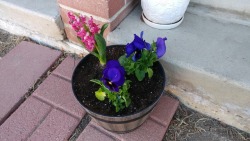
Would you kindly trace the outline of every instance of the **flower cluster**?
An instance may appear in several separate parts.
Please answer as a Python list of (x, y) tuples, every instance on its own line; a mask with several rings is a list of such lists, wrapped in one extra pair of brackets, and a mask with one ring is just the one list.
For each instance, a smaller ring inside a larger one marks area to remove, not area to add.
[[(134, 40), (126, 45), (126, 56), (127, 58), (131, 55), (133, 54), (132, 59), (135, 63), (139, 58), (140, 60), (143, 50), (147, 49), (146, 50), (150, 51), (151, 47), (151, 45), (144, 40), (143, 39), (143, 33), (142, 31), (140, 37), (138, 37), (135, 33), (134, 36)], [(166, 50), (165, 40), (167, 40), (167, 38), (162, 38), (158, 37), (157, 39), (156, 46), (156, 50), (157, 58), (159, 58), (163, 56), (165, 54)]]
[(91, 16), (89, 20), (87, 20), (86, 16), (79, 15), (79, 16), (74, 15), (72, 12), (69, 12), (68, 14), (69, 20), (70, 18), (69, 25), (70, 23), (72, 27), (77, 33), (77, 37), (81, 38), (80, 39), (84, 44), (87, 50), (92, 52), (95, 46), (95, 42), (94, 35), (98, 33), (100, 30), (100, 29), (97, 24), (96, 25), (93, 21), (93, 19)]
[(107, 97), (109, 100), (115, 107), (117, 112), (129, 106), (131, 102), (130, 96), (128, 91), (130, 87), (129, 83), (131, 82), (129, 80), (125, 80), (125, 71), (124, 69), (117, 60), (111, 60), (107, 62), (106, 66), (103, 71), (103, 75), (101, 79), (101, 81), (97, 79), (95, 79), (91, 80), (91, 81), (100, 85), (101, 86), (98, 91), (95, 92), (95, 95), (98, 100), (102, 101)]
[(158, 37), (156, 42), (153, 42), (151, 45), (143, 39), (143, 33), (142, 31), (140, 37), (135, 34), (134, 35), (134, 40), (126, 45), (126, 55), (120, 56), (119, 61), (125, 69), (129, 76), (131, 74), (135, 74), (135, 75), (139, 81), (142, 81), (145, 77), (146, 73), (147, 73), (150, 79), (153, 75), (153, 71), (151, 67), (152, 67), (154, 62), (165, 54), (166, 50), (165, 40), (167, 40), (166, 36), (165, 38)]
[(77, 37), (80, 41), (81, 44), (90, 52), (99, 59), (99, 60), (102, 65), (106, 64), (106, 42), (104, 38), (103, 37), (104, 30), (108, 27), (108, 24), (104, 24), (100, 29), (97, 24), (93, 22), (93, 17), (90, 17), (88, 20), (86, 16), (83, 16), (79, 14), (71, 13), (73, 12), (68, 12), (69, 22), (69, 23), (76, 32)]
[(143, 50), (143, 49), (150, 50), (150, 44), (148, 43), (144, 40), (143, 39), (143, 33), (142, 31), (140, 37), (138, 37), (135, 33), (134, 36), (134, 41), (130, 43), (127, 44), (126, 49), (127, 56), (125, 57), (129, 57), (132, 53), (133, 54), (133, 58), (132, 56), (133, 61), (136, 61), (141, 58), (141, 54)]

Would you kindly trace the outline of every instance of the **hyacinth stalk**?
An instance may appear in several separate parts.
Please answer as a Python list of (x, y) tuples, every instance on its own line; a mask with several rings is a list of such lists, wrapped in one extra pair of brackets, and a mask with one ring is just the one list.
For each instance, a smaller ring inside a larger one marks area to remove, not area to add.
[(80, 42), (84, 48), (99, 59), (101, 65), (105, 65), (106, 63), (106, 42), (103, 36), (103, 34), (105, 30), (108, 26), (108, 24), (104, 24), (100, 29), (96, 23), (95, 24), (92, 17), (89, 18), (91, 19), (87, 19), (87, 17), (82, 15), (70, 12), (68, 14), (69, 19), (69, 23), (76, 32), (77, 33), (77, 37)]

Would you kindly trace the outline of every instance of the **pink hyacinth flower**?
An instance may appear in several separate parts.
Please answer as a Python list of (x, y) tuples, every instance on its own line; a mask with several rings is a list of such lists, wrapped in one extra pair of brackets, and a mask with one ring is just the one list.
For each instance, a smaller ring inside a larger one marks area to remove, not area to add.
[(89, 29), (92, 34), (94, 34), (98, 33), (100, 29), (97, 24), (94, 23), (93, 18), (92, 16), (91, 16), (88, 22)]
[(84, 41), (85, 45), (85, 46), (87, 50), (92, 52), (95, 46), (93, 45), (95, 45), (95, 41), (94, 36), (84, 36), (86, 37)]
[(68, 16), (70, 20), (69, 19), (69, 24), (71, 24), (75, 21), (76, 17), (75, 16), (72, 12), (68, 12)]
[(86, 32), (84, 28), (82, 26), (77, 33), (77, 36), (81, 38), (82, 39), (86, 36)]
[[(93, 16), (92, 18), (91, 16), (89, 20), (87, 20), (86, 16), (78, 15), (80, 16), (73, 14), (75, 13), (69, 12), (68, 11), (68, 16), (70, 20), (69, 22), (74, 30), (77, 32), (77, 37), (79, 37), (87, 50), (91, 52), (94, 50), (96, 42), (95, 41), (95, 34), (97, 34), (100, 30), (100, 29), (96, 23), (94, 23)], [(88, 29), (88, 30), (85, 29), (85, 25)]]

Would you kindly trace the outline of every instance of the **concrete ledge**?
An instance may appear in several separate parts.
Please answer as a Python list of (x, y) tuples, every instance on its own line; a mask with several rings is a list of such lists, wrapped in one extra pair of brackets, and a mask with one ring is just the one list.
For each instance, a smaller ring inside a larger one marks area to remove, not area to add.
[(215, 8), (216, 9), (222, 9), (228, 11), (232, 11), (240, 13), (244, 15), (248, 15), (249, 17), (250, 13), (250, 1), (248, 0), (218, 0), (220, 1), (216, 0), (191, 0), (192, 4), (193, 3), (204, 5)]
[(210, 6), (206, 6), (201, 4), (198, 4), (193, 2), (189, 4), (189, 9), (188, 7), (187, 12), (197, 15), (201, 16), (206, 17), (212, 18), (221, 21), (219, 22), (223, 22), (228, 23), (228, 22), (235, 23), (247, 26), (250, 26), (250, 11), (249, 14), (239, 13), (241, 12), (237, 12), (230, 10), (226, 10), (228, 11), (221, 9), (215, 8)]
[[(3, 25), (4, 26), (7, 26), (7, 31), (9, 31), (8, 29), (8, 25), (9, 23), (13, 23), (13, 25), (20, 26), (26, 28), (28, 33), (33, 34), (40, 34), (47, 37), (52, 38), (56, 40), (63, 40), (64, 38), (63, 24), (61, 20), (56, 1), (54, 0), (38, 0), (34, 1), (30, 0), (24, 0), (20, 1), (16, 0), (0, 0), (0, 11), (1, 29)], [(16, 32), (18, 32), (18, 28), (15, 28)]]
[(250, 99), (250, 67), (249, 62), (250, 58), (249, 54), (250, 50), (249, 46), (250, 42), (250, 27), (230, 21), (215, 19), (206, 15), (190, 13), (186, 13), (183, 23), (178, 27), (172, 30), (160, 30), (154, 29), (148, 26), (140, 20), (142, 10), (139, 5), (108, 37), (108, 41), (114, 44), (125, 44), (133, 40), (133, 34), (135, 33), (139, 35), (141, 31), (144, 31), (144, 39), (148, 41), (156, 40), (158, 36), (167, 37), (167, 53), (161, 60), (161, 61), (170, 80), (170, 82), (166, 89), (174, 93), (186, 105), (200, 112), (222, 121), (228, 124), (236, 127), (247, 132), (250, 132)]
[(86, 50), (76, 45), (71, 43), (67, 40), (57, 40), (53, 38), (51, 38), (47, 36), (45, 36), (39, 33), (33, 32), (26, 28), (19, 25), (17, 25), (11, 22), (5, 21), (4, 21), (0, 19), (0, 25), (1, 29), (3, 29), (13, 34), (19, 35), (21, 36), (25, 36), (30, 38), (35, 41), (39, 44), (46, 46), (50, 46), (49, 47), (58, 49), (66, 51), (72, 53), (82, 54), (83, 52), (84, 54), (88, 53)]

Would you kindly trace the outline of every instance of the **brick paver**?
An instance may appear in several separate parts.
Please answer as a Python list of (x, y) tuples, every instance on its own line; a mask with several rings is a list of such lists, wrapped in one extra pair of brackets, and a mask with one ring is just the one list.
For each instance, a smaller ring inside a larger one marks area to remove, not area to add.
[(80, 121), (67, 114), (61, 111), (54, 109), (52, 111), (42, 123), (32, 134), (28, 139), (28, 141), (37, 141), (41, 140), (48, 141), (63, 141), (68, 139), (78, 124), (79, 122)]
[[(37, 140), (56, 141), (67, 140), (71, 135), (79, 123), (81, 119), (85, 114), (85, 112), (81, 106), (74, 97), (72, 90), (70, 80), (64, 77), (71, 72), (65, 71), (68, 69), (67, 64), (67, 60), (65, 60), (65, 64), (63, 61), (57, 70), (61, 76), (52, 74), (46, 78), (42, 84), (38, 88), (8, 119), (0, 126), (0, 141), (32, 140), (30, 141)], [(61, 72), (60, 69), (65, 69)]]
[(104, 131), (103, 131), (98, 128), (100, 126), (96, 126), (95, 123), (91, 122), (90, 122), (88, 126), (84, 130), (77, 139), (77, 141), (119, 141), (119, 139), (117, 139), (114, 137), (110, 135)]
[(24, 100), (23, 96), (28, 92), (28, 90), (42, 74), (46, 72), (48, 69), (62, 53), (59, 51), (53, 50), (43, 46), (28, 42), (23, 41), (2, 58), (0, 62), (0, 126), (8, 115), (17, 108), (18, 105)]
[(53, 75), (50, 75), (39, 87), (33, 94), (34, 96), (47, 102), (71, 114), (80, 119), (82, 118), (85, 113), (85, 112), (78, 101), (76, 99), (74, 96), (73, 91), (72, 93), (71, 83), (66, 80), (65, 80)]
[(0, 140), (3, 141), (7, 141), (24, 140), (27, 138), (44, 119), (49, 113), (52, 107), (30, 96), (11, 116), (11, 117), (6, 120), (0, 127)]
[(66, 57), (68, 58), (65, 58), (63, 62), (53, 71), (53, 74), (60, 76), (67, 79), (67, 80), (71, 80), (72, 75), (75, 68), (78, 63), (79, 63), (80, 59), (75, 59), (71, 57)]
[[(150, 116), (151, 118), (165, 126), (168, 126), (172, 118), (170, 118), (175, 113), (177, 106), (178, 108), (179, 102), (177, 102), (177, 101), (173, 99), (168, 97), (169, 96), (162, 96), (160, 100), (158, 105), (155, 107)], [(165, 117), (170, 117), (168, 118)]]
[(77, 140), (79, 141), (83, 140), (88, 139), (92, 141), (102, 141), (102, 137), (104, 137), (105, 141), (111, 140), (134, 141), (161, 141), (163, 138), (170, 122), (179, 104), (180, 103), (176, 100), (167, 96), (163, 96), (160, 100), (158, 104), (156, 106), (153, 112), (151, 112), (150, 117), (137, 129), (131, 132), (124, 134), (118, 134), (110, 132), (104, 129), (98, 125), (93, 121), (90, 122), (90, 123), (80, 135)]

